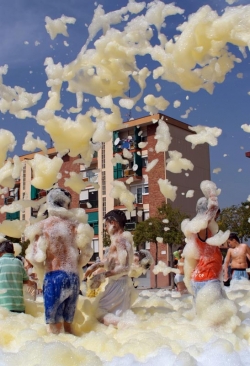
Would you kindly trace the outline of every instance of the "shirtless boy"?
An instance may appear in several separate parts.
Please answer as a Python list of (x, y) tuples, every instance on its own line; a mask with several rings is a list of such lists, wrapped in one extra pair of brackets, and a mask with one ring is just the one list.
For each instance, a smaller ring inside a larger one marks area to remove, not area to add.
[(247, 256), (250, 256), (250, 249), (247, 244), (240, 243), (238, 236), (234, 233), (230, 233), (229, 237), (227, 241), (229, 248), (225, 259), (224, 266), (224, 281), (226, 282), (228, 279), (228, 267), (231, 262), (232, 279), (240, 280), (245, 278), (248, 279), (248, 275), (246, 271), (248, 267), (247, 260)]
[(63, 331), (68, 333), (72, 333), (71, 322), (72, 324), (78, 298), (80, 285), (78, 269), (81, 262), (81, 252), (78, 248), (76, 239), (78, 222), (69, 216), (68, 211), (71, 200), (71, 196), (69, 192), (63, 189), (55, 188), (50, 191), (47, 196), (47, 202), (49, 217), (39, 223), (39, 235), (36, 235), (33, 252), (29, 259), (33, 265), (41, 266), (45, 264), (45, 275), (43, 283), (43, 290), (46, 322), (48, 325), (49, 332), (57, 334)]
[[(105, 215), (105, 224), (107, 232), (110, 235), (111, 243), (109, 250), (103, 261), (96, 263), (89, 267), (85, 274), (85, 279), (93, 274), (92, 280), (93, 288), (98, 287), (107, 277), (109, 281), (100, 297), (98, 308), (97, 319), (107, 325), (112, 324), (117, 325), (120, 319), (119, 317), (127, 310), (130, 309), (131, 301), (132, 279), (128, 276), (133, 259), (133, 254), (132, 237), (130, 233), (124, 231), (124, 227), (126, 223), (126, 217), (123, 211), (117, 210), (112, 210)], [(99, 273), (100, 269), (105, 270)]]

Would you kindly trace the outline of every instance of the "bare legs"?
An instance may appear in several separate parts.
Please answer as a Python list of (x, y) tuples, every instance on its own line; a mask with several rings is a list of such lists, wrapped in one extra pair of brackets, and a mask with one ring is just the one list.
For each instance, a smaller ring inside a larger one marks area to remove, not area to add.
[(58, 334), (63, 332), (73, 334), (71, 323), (65, 322), (63, 323), (59, 322), (61, 323), (48, 324), (48, 331), (49, 333)]

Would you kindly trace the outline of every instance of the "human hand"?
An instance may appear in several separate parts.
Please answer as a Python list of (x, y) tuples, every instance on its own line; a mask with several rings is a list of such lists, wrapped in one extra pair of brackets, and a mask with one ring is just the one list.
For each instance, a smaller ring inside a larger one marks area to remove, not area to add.
[(84, 275), (84, 279), (86, 279), (91, 276), (91, 275), (96, 269), (96, 264), (92, 264), (86, 271)]
[(100, 273), (100, 274), (95, 275), (91, 278), (90, 282), (91, 280), (90, 287), (92, 289), (96, 289), (100, 287), (101, 283), (103, 283), (105, 280), (105, 275), (104, 273)]

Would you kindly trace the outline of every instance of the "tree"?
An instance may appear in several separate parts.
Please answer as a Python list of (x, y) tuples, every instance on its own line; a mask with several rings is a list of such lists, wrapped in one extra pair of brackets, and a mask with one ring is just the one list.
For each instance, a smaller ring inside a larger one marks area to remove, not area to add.
[[(155, 217), (151, 217), (144, 221), (137, 224), (135, 229), (133, 238), (135, 246), (138, 248), (141, 244), (146, 242), (146, 241), (155, 243), (156, 247), (156, 254), (155, 263), (158, 264), (158, 245), (159, 243), (157, 239), (158, 237), (163, 238), (163, 242), (169, 246), (170, 252), (170, 266), (173, 266), (173, 260), (172, 249), (174, 244), (183, 244), (184, 239), (184, 235), (181, 230), (181, 222), (189, 216), (181, 213), (179, 209), (174, 209), (170, 204), (162, 203), (162, 205), (157, 209), (157, 213)], [(157, 288), (157, 275), (155, 278)], [(168, 222), (164, 222), (167, 218)], [(165, 229), (169, 228), (169, 230)]]
[(250, 202), (244, 202), (239, 205), (233, 205), (227, 208), (222, 209), (219, 217), (218, 222), (219, 228), (223, 231), (229, 230), (232, 232), (236, 232), (241, 242), (246, 241), (250, 238), (250, 224), (248, 221), (250, 217)]

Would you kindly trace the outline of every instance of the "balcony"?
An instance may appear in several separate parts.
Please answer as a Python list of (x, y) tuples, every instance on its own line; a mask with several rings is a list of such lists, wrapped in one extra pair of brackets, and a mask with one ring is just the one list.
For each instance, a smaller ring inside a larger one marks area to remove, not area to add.
[[(98, 208), (98, 200), (83, 200), (79, 202), (80, 206), (80, 208), (89, 209)], [(91, 208), (90, 206), (91, 204)]]
[(120, 138), (119, 136), (119, 132), (114, 130), (113, 135), (113, 152), (116, 153), (123, 152), (121, 151), (125, 148), (128, 150), (134, 150), (139, 148), (138, 145), (140, 142), (145, 141), (147, 140), (147, 136), (143, 136), (139, 133), (141, 132), (140, 128), (136, 127), (134, 127), (134, 128), (127, 131), (126, 135), (123, 134), (125, 133), (120, 133)]
[(4, 204), (6, 205), (10, 205), (15, 199), (15, 197), (11, 196), (7, 196), (9, 197), (5, 197), (4, 200)]
[(20, 219), (20, 211), (18, 211), (14, 213), (6, 213), (6, 220), (11, 220), (9, 221), (18, 220)]
[(81, 172), (82, 174), (82, 178), (84, 182), (95, 183), (99, 182), (98, 181), (98, 173), (93, 170), (86, 170)]

